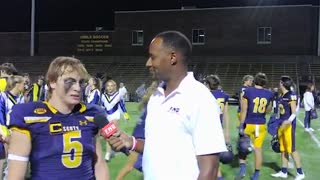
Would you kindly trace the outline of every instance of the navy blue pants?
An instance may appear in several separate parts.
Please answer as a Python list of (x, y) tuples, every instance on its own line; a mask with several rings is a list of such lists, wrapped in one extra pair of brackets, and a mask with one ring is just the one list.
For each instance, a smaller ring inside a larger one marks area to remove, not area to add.
[(311, 126), (311, 111), (307, 111), (305, 112), (304, 127), (306, 128), (310, 128)]

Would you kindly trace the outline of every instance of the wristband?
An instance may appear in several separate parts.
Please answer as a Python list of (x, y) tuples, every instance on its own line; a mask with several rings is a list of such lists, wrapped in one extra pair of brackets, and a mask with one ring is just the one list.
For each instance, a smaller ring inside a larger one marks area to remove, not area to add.
[(133, 151), (136, 150), (137, 146), (137, 141), (135, 137), (133, 136), (132, 135), (133, 144), (131, 149), (129, 150)]
[(11, 160), (19, 161), (28, 162), (29, 161), (29, 157), (23, 156), (12, 154), (8, 154), (8, 158), (6, 159)]
[(291, 115), (288, 120), (292, 122), (296, 117), (296, 114), (291, 114)]

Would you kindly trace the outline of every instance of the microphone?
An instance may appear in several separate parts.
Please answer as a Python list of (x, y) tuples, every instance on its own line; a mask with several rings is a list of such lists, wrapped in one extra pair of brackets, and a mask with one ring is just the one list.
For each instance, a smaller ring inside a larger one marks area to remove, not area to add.
[[(105, 140), (109, 138), (111, 136), (117, 132), (118, 132), (118, 128), (116, 126), (113, 122), (109, 122), (107, 119), (105, 114), (103, 113), (99, 113), (94, 116), (94, 124), (98, 126), (100, 130), (100, 134), (104, 137)], [(128, 149), (124, 147), (120, 149), (120, 151), (128, 156), (130, 154)]]

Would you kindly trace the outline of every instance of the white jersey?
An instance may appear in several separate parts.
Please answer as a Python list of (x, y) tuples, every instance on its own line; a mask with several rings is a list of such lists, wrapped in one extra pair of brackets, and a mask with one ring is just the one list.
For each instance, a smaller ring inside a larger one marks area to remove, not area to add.
[(116, 121), (120, 119), (120, 110), (122, 109), (123, 112), (126, 112), (124, 105), (123, 100), (118, 90), (117, 92), (116, 92), (112, 94), (105, 93), (103, 94), (101, 99), (101, 103), (104, 107), (106, 111), (108, 121)]
[(24, 103), (24, 97), (21, 95), (17, 96), (13, 96), (10, 92), (7, 91), (5, 92), (0, 93), (0, 108), (1, 110), (0, 124), (6, 124), (8, 112), (10, 111), (15, 104), (19, 104)]
[(87, 103), (92, 104), (99, 104), (100, 96), (100, 91), (97, 89), (93, 89), (95, 90), (91, 90), (88, 95), (87, 99)]

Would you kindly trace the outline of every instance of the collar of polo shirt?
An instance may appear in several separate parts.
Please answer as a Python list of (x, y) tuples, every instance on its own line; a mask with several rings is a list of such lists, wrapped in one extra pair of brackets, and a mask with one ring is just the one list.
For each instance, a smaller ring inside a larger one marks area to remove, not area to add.
[[(189, 84), (190, 80), (193, 80), (194, 79), (194, 75), (193, 72), (188, 72), (186, 77), (182, 80), (177, 88), (172, 92), (169, 94), (180, 93), (184, 93), (182, 92), (190, 88)], [(157, 89), (157, 93), (161, 93), (163, 96), (164, 92), (164, 86), (166, 85), (164, 81), (162, 81), (159, 85)]]

